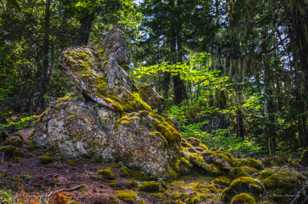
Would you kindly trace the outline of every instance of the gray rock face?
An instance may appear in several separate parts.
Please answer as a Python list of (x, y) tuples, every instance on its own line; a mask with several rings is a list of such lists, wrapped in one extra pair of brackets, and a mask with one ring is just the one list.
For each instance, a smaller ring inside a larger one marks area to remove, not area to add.
[(152, 111), (152, 109), (142, 98), (122, 66), (128, 63), (126, 46), (118, 30), (114, 30), (105, 40), (105, 50), (103, 54), (91, 48), (75, 48), (64, 51), (63, 63), (65, 72), (73, 81), (78, 91), (73, 97), (66, 97), (59, 99), (57, 103), (49, 107), (42, 116), (32, 137), (33, 141), (39, 146), (58, 150), (66, 158), (80, 158), (84, 157), (99, 158), (103, 161), (120, 161), (131, 167), (138, 168), (155, 177), (162, 177), (170, 175), (173, 171), (176, 162), (180, 156), (180, 135), (171, 122)]

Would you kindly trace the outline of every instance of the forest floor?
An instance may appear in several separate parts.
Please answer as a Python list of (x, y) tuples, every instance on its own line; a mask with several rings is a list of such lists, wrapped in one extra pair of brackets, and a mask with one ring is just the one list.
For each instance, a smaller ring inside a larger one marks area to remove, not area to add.
[[(126, 204), (194, 204), (198, 203), (211, 204), (223, 204), (222, 198), (224, 190), (229, 186), (231, 181), (228, 175), (211, 176), (198, 168), (188, 172), (185, 176), (164, 180), (152, 178), (137, 170), (127, 168), (121, 163), (103, 163), (90, 158), (81, 160), (64, 160), (59, 153), (35, 147), (30, 141), (28, 136), (31, 132), (26, 129), (22, 137), (25, 142), (21, 143), (15, 136), (10, 137), (10, 144), (0, 146), (0, 204), (13, 204), (17, 203), (30, 204), (39, 204), (43, 203), (52, 204)], [(263, 174), (272, 173), (271, 179), (263, 180), (268, 188), (260, 199), (264, 201), (257, 203), (289, 203), (284, 196), (288, 196), (289, 190), (293, 188), (300, 189), (304, 186), (304, 195), (299, 200), (304, 202), (295, 202), (301, 204), (305, 204), (308, 199), (306, 195), (306, 188), (308, 184), (300, 173), (308, 177), (308, 169), (298, 164), (281, 157), (261, 158), (266, 169), (260, 173)], [(233, 168), (242, 176), (259, 174), (256, 170), (249, 173), (251, 168), (245, 166), (241, 168)], [(289, 200), (296, 198), (296, 191), (291, 194)], [(274, 197), (278, 202), (267, 202)], [(279, 194), (275, 194), (277, 189), (283, 190)], [(276, 191), (268, 191), (270, 186)], [(285, 202), (279, 202), (282, 198)], [(238, 190), (243, 190), (242, 187)]]
[(6, 203), (21, 201), (27, 204), (34, 204), (43, 202), (53, 204), (84, 203), (88, 204), (129, 203), (176, 203), (174, 198), (183, 196), (192, 198), (189, 202), (194, 203), (193, 200), (198, 198), (198, 192), (207, 192), (208, 203), (219, 203), (219, 195), (216, 188), (211, 182), (214, 178), (196, 174), (183, 177), (170, 181), (159, 181), (150, 178), (137, 171), (129, 170), (120, 164), (103, 164), (91, 161), (81, 160), (64, 161), (57, 155), (51, 155), (47, 156), (42, 150), (32, 150), (29, 146), (18, 148), (18, 157), (10, 158), (4, 158), (3, 155), (0, 164), (0, 185), (1, 189), (7, 189), (7, 192), (0, 191), (0, 197), (7, 197)]

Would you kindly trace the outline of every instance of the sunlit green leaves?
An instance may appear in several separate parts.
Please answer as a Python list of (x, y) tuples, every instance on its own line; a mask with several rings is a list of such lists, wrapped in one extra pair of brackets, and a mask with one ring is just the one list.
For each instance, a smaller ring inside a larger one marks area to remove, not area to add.
[(172, 64), (165, 62), (159, 64), (148, 66), (142, 66), (133, 71), (133, 75), (138, 79), (142, 79), (140, 78), (150, 76), (157, 75), (163, 73), (168, 73), (174, 76), (180, 75), (178, 76), (185, 81), (190, 82), (194, 84), (199, 84), (208, 85), (211, 81), (215, 81), (220, 83), (227, 81), (228, 79), (223, 77), (219, 78), (219, 82), (216, 79), (220, 72), (217, 70), (209, 70), (209, 67), (212, 65), (210, 56), (206, 53), (191, 53), (189, 56), (189, 60), (180, 63)]

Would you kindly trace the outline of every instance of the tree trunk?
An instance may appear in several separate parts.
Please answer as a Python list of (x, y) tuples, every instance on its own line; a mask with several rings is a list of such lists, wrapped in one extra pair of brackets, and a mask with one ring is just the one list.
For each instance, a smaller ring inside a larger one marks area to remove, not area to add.
[(168, 99), (169, 92), (170, 82), (171, 78), (170, 73), (164, 73), (163, 76), (162, 87), (163, 91), (163, 95), (164, 99)]
[(84, 16), (80, 19), (79, 37), (79, 45), (87, 45), (89, 40), (92, 26), (93, 22), (95, 19), (95, 15), (91, 13)]
[[(175, 64), (182, 61), (182, 49), (180, 32), (181, 30), (181, 25), (178, 18), (178, 14), (175, 12), (172, 17), (171, 21), (170, 36), (170, 41), (171, 61), (174, 65)], [(174, 99), (174, 103), (179, 104), (184, 101), (187, 97), (186, 89), (184, 81), (180, 78), (180, 75), (175, 75), (177, 76), (173, 76), (173, 83)], [(177, 1), (172, 1), (172, 6), (175, 11), (177, 7), (178, 7), (181, 2)]]
[(276, 149), (276, 140), (274, 122), (275, 124), (274, 111), (274, 105), (272, 95), (272, 81), (271, 81), (273, 77), (272, 75), (272, 71), (270, 68), (270, 64), (269, 60), (265, 60), (264, 58), (267, 58), (267, 56), (263, 56), (263, 60), (262, 59), (264, 70), (264, 94), (265, 98), (264, 107), (264, 114), (266, 119), (265, 124), (265, 135), (267, 139), (268, 147), (268, 153), (272, 155), (273, 154), (275, 153)]
[(298, 132), (302, 135), (303, 146), (308, 148), (308, 133), (306, 124), (307, 118), (308, 102), (303, 97), (308, 97), (308, 26), (307, 24), (308, 20), (308, 16), (307, 5), (304, 0), (289, 0), (288, 3), (287, 11), (289, 11), (290, 20), (289, 24), (290, 30), (290, 35), (294, 56), (295, 67), (297, 67), (301, 71), (303, 75), (303, 79), (304, 89), (303, 94), (299, 100), (301, 101), (300, 105), (302, 110), (298, 113), (301, 121), (299, 122), (301, 128), (303, 129)]
[(174, 102), (177, 104), (179, 104), (183, 102), (186, 98), (186, 88), (184, 82), (180, 77), (179, 75), (173, 77), (174, 91)]
[(36, 106), (37, 111), (39, 111), (43, 109), (45, 105), (45, 101), (44, 97), (46, 93), (49, 81), (49, 69), (50, 71), (49, 64), (49, 59), (50, 35), (49, 37), (50, 29), (50, 14), (51, 16), (50, 9), (52, 1), (53, 0), (46, 0), (45, 6), (44, 27), (44, 32), (43, 45), (42, 49), (43, 57), (41, 68), (38, 72), (39, 73), (38, 88), (37, 87), (38, 92), (38, 96)]
[(236, 112), (237, 128), (237, 136), (243, 139), (245, 138), (245, 133), (244, 129), (243, 116), (242, 112), (239, 108)]

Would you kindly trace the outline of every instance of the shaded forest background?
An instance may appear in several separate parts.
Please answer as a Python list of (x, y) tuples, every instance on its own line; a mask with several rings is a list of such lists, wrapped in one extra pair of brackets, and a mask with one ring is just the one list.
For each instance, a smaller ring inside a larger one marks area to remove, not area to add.
[(116, 24), (125, 32), (131, 52), (130, 73), (134, 78), (142, 91), (152, 86), (162, 97), (163, 105), (157, 109), (175, 120), (184, 136), (198, 137), (211, 147), (226, 149), (239, 154), (258, 154), (297, 153), (308, 146), (308, 99), (308, 2), (304, 0), (276, 0), (272, 1), (260, 0), (148, 0), (141, 1), (123, 0), (0, 0), (0, 133), (5, 134), (28, 125), (51, 102), (70, 93), (71, 86), (62, 71), (60, 55), (65, 48), (79, 46), (98, 46), (107, 32)]

